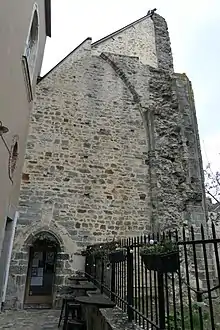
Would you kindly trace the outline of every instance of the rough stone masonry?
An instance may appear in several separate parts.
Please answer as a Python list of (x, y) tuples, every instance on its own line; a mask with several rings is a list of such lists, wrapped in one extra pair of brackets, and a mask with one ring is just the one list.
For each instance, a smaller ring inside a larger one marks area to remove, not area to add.
[(179, 227), (184, 223), (198, 225), (206, 221), (201, 153), (192, 88), (186, 75), (173, 73), (173, 63), (167, 26), (163, 18), (156, 14), (152, 17), (146, 16), (127, 27), (93, 44), (87, 39), (42, 79), (38, 84), (34, 109), (31, 118), (20, 199), (20, 216), (17, 228), (13, 251), (7, 296), (8, 306), (15, 307), (23, 306), (29, 254), (29, 248), (35, 236), (43, 231), (55, 237), (60, 245), (54, 295), (55, 300), (57, 287), (66, 283), (67, 275), (83, 265), (79, 255), (82, 248), (93, 242), (101, 242), (114, 237), (124, 237), (147, 233), (153, 230), (161, 230)]

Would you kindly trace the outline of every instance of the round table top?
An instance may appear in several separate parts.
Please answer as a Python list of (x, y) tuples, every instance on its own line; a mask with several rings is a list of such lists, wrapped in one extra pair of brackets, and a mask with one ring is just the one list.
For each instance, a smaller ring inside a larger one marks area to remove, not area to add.
[(76, 290), (84, 290), (91, 291), (89, 290), (93, 291), (97, 290), (97, 286), (96, 288), (93, 284), (89, 283), (78, 283), (80, 284), (75, 283), (73, 284), (71, 284), (70, 288)]
[(73, 280), (78, 281), (87, 281), (89, 280), (85, 277), (79, 276), (74, 276), (67, 278), (72, 281), (72, 280), (75, 281)]
[(116, 304), (108, 298), (101, 294), (94, 294), (90, 296), (80, 296), (75, 298), (76, 301), (82, 304), (89, 305), (97, 306), (99, 308), (112, 308), (116, 306)]

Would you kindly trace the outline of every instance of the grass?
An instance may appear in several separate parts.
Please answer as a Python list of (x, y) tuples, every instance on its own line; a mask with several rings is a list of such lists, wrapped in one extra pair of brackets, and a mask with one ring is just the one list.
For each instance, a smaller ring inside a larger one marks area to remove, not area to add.
[[(183, 329), (182, 324), (184, 319), (184, 326), (185, 330), (191, 330), (191, 325), (189, 309), (190, 308), (184, 307), (183, 312), (183, 321), (182, 319), (180, 311), (177, 311), (176, 316), (176, 323), (175, 320), (174, 313), (172, 312), (167, 319), (166, 329), (173, 330), (181, 330)], [(192, 316), (193, 330), (201, 330), (200, 315), (199, 309), (200, 310), (202, 311), (203, 329), (206, 330), (210, 330), (211, 328), (211, 319), (208, 307), (204, 306), (200, 308), (196, 303), (192, 307)], [(215, 320), (215, 325), (215, 329), (218, 330), (220, 329), (220, 323), (216, 322), (218, 320)], [(217, 314), (217, 312), (215, 316), (219, 315)]]

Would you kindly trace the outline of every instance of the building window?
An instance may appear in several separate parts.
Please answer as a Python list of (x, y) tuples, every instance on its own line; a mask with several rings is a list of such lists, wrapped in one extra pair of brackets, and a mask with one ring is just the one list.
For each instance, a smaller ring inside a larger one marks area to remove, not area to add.
[(25, 84), (28, 100), (28, 102), (31, 102), (33, 99), (32, 88), (30, 75), (28, 63), (27, 58), (26, 56), (22, 56), (22, 68), (24, 76)]
[(35, 5), (32, 17), (31, 23), (25, 49), (25, 54), (24, 54), (27, 59), (29, 70), (31, 80), (31, 82), (33, 77), (35, 65), (37, 57), (38, 46), (39, 40), (39, 23), (38, 12), (36, 7)]
[(14, 181), (12, 180), (16, 167), (18, 159), (18, 137), (16, 136), (14, 136), (9, 158), (9, 167), (8, 169), (9, 173), (9, 177), (12, 182)]
[(18, 143), (16, 142), (13, 147), (12, 151), (11, 160), (11, 174), (13, 175), (14, 172), (16, 167), (18, 156)]

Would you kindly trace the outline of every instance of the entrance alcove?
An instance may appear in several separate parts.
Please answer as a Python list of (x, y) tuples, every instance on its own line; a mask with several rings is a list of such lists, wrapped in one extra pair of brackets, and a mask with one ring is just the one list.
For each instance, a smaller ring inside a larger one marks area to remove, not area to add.
[(61, 252), (62, 248), (62, 243), (59, 238), (55, 237), (55, 235), (50, 232), (42, 231), (28, 239), (27, 244), (29, 248), (29, 255), (28, 268), (27, 272), (25, 289), (24, 302), (24, 306), (53, 307), (55, 295), (55, 281), (57, 273), (57, 255)]

